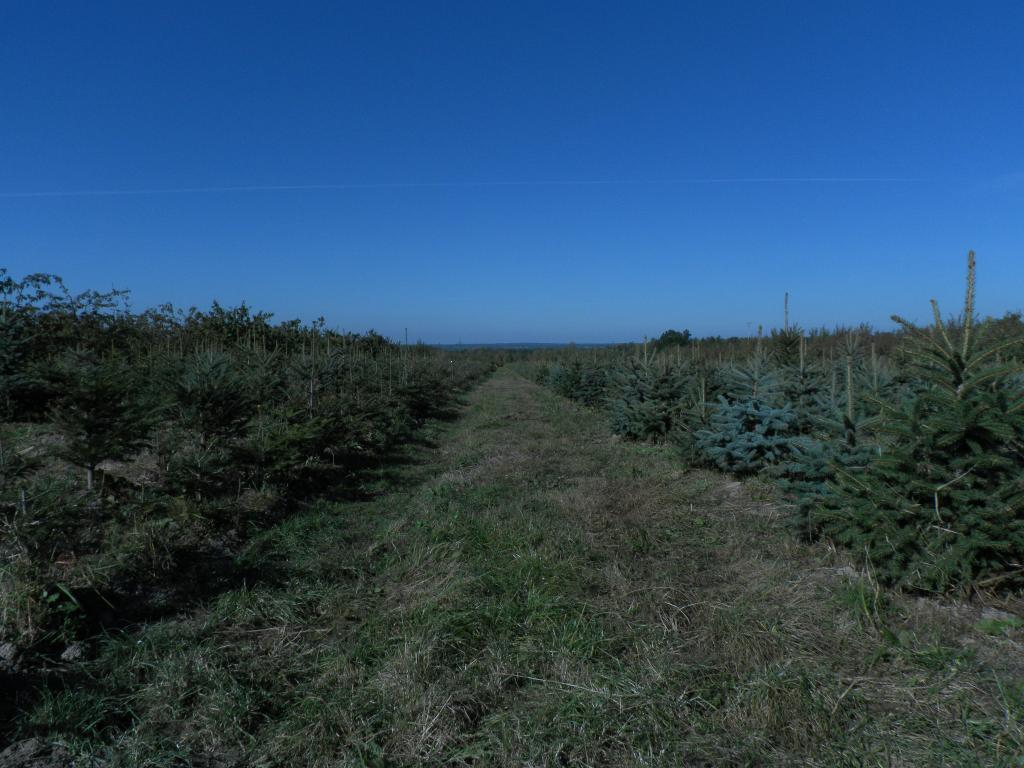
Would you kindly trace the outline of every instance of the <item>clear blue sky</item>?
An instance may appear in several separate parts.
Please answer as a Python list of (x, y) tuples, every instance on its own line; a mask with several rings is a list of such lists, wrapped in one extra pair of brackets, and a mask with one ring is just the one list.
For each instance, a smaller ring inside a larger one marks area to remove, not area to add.
[[(968, 247), (979, 252), (979, 310), (997, 314), (1024, 307), (1024, 14), (1023, 3), (637, 2), (409, 2), (153, 3), (7, 2), (0, 9), (0, 263), (18, 275), (37, 270), (62, 274), (73, 288), (131, 287), (137, 306), (247, 302), (284, 318), (325, 316), (333, 326), (439, 341), (609, 341), (685, 326), (700, 334), (743, 334), (751, 327), (781, 323), (782, 294), (791, 292), (793, 319), (808, 327), (865, 321), (884, 327), (893, 311), (925, 320), (932, 295), (956, 311)], [(145, 194), (78, 194), (92, 191), (149, 192)]]

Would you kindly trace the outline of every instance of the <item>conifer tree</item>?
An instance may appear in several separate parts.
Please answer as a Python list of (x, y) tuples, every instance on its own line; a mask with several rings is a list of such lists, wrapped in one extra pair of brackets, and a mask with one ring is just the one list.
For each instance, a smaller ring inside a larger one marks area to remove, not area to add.
[(794, 325), (781, 330), (773, 329), (770, 334), (769, 347), (771, 359), (781, 366), (793, 366), (798, 365), (803, 351), (803, 332), (799, 326)]
[(583, 368), (579, 382), (579, 390), (577, 399), (584, 404), (591, 407), (597, 407), (605, 404), (607, 397), (608, 378), (606, 369), (597, 366), (589, 365)]
[(31, 370), (28, 330), (19, 317), (4, 313), (0, 318), (0, 418), (7, 420), (13, 416), (19, 396), (32, 379)]
[(862, 439), (871, 418), (864, 416), (863, 399), (857, 399), (852, 372), (852, 359), (847, 357), (845, 386), (840, 394), (820, 392), (814, 393), (813, 404), (805, 406), (802, 417), (798, 415), (797, 426), (801, 434), (790, 442), (790, 455), (780, 464), (771, 468), (769, 472), (777, 481), (784, 494), (793, 502), (794, 512), (789, 518), (792, 526), (802, 536), (809, 539), (820, 536), (820, 531), (816, 526), (814, 512), (822, 503), (822, 499), (829, 491), (829, 483), (835, 479), (838, 470), (860, 467), (870, 460), (873, 448)]
[(681, 451), (685, 459), (692, 462), (701, 460), (698, 449), (698, 435), (711, 427), (711, 419), (717, 411), (717, 404), (714, 398), (719, 389), (716, 369), (698, 364), (689, 376), (685, 391), (683, 406), (674, 420), (670, 439)]
[(894, 315), (905, 332), (913, 369), (920, 384), (908, 403), (884, 404), (876, 429), (882, 440), (882, 452), (863, 469), (844, 468), (838, 471), (833, 493), (826, 497), (820, 520), (824, 532), (861, 554), (883, 580), (917, 588), (938, 589), (1019, 579), (1024, 570), (1024, 391), (1020, 388), (1020, 364), (999, 357), (1020, 339), (991, 343), (974, 316), (975, 268), (973, 251), (969, 254), (966, 297), (962, 316), (956, 322), (943, 322), (937, 302), (932, 302), (934, 324), (924, 329)]
[(719, 407), (711, 417), (710, 428), (698, 433), (698, 448), (707, 459), (720, 469), (738, 474), (749, 474), (784, 461), (793, 453), (791, 445), (796, 434), (796, 415), (790, 405), (775, 407), (758, 400), (730, 402), (722, 397)]
[(250, 418), (254, 415), (256, 403), (247, 381), (237, 369), (230, 358), (222, 353), (206, 352), (197, 354), (187, 361), (185, 369), (177, 381), (175, 387), (175, 396), (179, 418), (184, 426), (194, 430), (198, 434), (201, 445), (206, 446), (211, 439), (235, 437), (241, 434)]
[(61, 393), (53, 408), (53, 424), (64, 440), (57, 453), (67, 461), (85, 470), (87, 489), (93, 490), (96, 467), (103, 461), (124, 459), (142, 445), (152, 424), (149, 413), (134, 396), (133, 380), (126, 366), (114, 360), (96, 360), (82, 353), (64, 358), (58, 369)]
[(648, 440), (667, 437), (683, 415), (686, 391), (689, 381), (689, 372), (680, 366), (670, 365), (660, 366), (653, 357), (646, 360), (633, 358), (609, 376), (609, 410), (613, 431), (634, 440)]
[(709, 428), (698, 432), (696, 448), (705, 459), (722, 470), (742, 474), (756, 473), (766, 467), (784, 462), (790, 454), (790, 443), (798, 434), (797, 415), (791, 406), (782, 400), (782, 384), (779, 377), (772, 371), (769, 357), (760, 347), (745, 365), (730, 366), (724, 374), (726, 395), (720, 396), (718, 403), (711, 415)]
[(826, 374), (815, 361), (809, 359), (806, 350), (806, 341), (801, 335), (798, 341), (795, 357), (787, 363), (779, 363), (778, 374), (783, 401), (791, 405), (796, 416), (796, 430), (801, 434), (811, 434), (826, 411), (822, 408), (822, 397), (827, 385)]
[(550, 382), (553, 389), (560, 395), (569, 399), (576, 399), (579, 391), (583, 373), (581, 363), (577, 358), (566, 364), (557, 366), (551, 371)]

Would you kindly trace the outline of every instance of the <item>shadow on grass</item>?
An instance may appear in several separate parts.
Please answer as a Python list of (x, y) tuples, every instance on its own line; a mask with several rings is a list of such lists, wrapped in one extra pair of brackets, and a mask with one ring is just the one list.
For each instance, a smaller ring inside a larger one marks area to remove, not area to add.
[[(11, 662), (0, 660), (0, 744), (12, 743), (14, 739), (46, 736), (45, 730), (34, 727), (25, 716), (43, 699), (70, 690), (86, 690), (99, 685), (77, 661), (61, 658), (79, 642), (88, 645), (105, 635), (131, 635), (146, 624), (175, 616), (186, 616), (223, 595), (244, 587), (265, 586), (280, 587), (302, 572), (271, 540), (259, 540), (293, 521), (301, 529), (308, 514), (317, 517), (316, 507), (320, 504), (370, 502), (386, 494), (416, 487), (431, 477), (431, 457), (439, 448), (437, 436), (460, 417), (466, 401), (459, 396), (432, 411), (427, 419), (374, 460), (355, 467), (343, 482), (310, 498), (293, 502), (275, 521), (247, 536), (234, 535), (202, 546), (172, 546), (169, 555), (174, 571), (143, 576), (130, 573), (101, 589), (63, 589), (68, 602), (68, 625), (53, 628)], [(298, 536), (320, 538), (306, 530), (300, 530)], [(127, 727), (127, 723), (104, 723), (104, 726)], [(339, 530), (323, 531), (337, 537)]]

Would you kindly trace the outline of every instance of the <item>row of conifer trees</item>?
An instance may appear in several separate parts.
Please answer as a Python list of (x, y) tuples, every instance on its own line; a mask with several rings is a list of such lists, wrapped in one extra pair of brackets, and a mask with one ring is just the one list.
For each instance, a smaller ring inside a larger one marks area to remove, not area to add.
[(901, 332), (878, 337), (866, 329), (807, 337), (799, 328), (787, 326), (765, 337), (716, 347), (716, 354), (702, 354), (695, 344), (622, 354), (580, 355), (539, 368), (538, 379), (571, 399), (607, 410), (614, 431), (635, 440), (668, 440), (677, 445), (691, 464), (709, 466), (740, 475), (759, 475), (775, 480), (794, 510), (792, 520), (803, 536), (828, 538), (848, 548), (880, 581), (913, 589), (935, 591), (1019, 586), (1024, 580), (1024, 330), (1018, 314), (979, 322), (974, 309), (975, 262), (970, 254), (964, 307), (958, 319), (944, 319), (933, 300), (933, 323), (923, 328), (894, 315)]
[(0, 271), (0, 574), (4, 633), (25, 639), (76, 634), (99, 612), (131, 612), (158, 599), (181, 600), (180, 587), (214, 577), (187, 571), (198, 563), (235, 558), (252, 536), (313, 498), (362, 493), (389, 463), (394, 452), (426, 419), (443, 414), (457, 392), (494, 367), (484, 356), (394, 343), (375, 333), (357, 334), (328, 331), (323, 323), (273, 322), (271, 316), (241, 307), (182, 312), (169, 307), (133, 313), (123, 292), (73, 294), (54, 276), (32, 275), (19, 281)]

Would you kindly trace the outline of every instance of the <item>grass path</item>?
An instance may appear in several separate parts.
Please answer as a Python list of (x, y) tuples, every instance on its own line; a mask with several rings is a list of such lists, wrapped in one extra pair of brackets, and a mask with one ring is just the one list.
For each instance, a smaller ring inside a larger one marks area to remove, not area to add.
[(91, 685), (50, 698), (31, 716), (40, 729), (79, 737), (79, 747), (108, 743), (127, 765), (379, 766), (402, 765), (794, 765), (839, 766), (1021, 765), (1020, 686), (1012, 683), (1006, 660), (1020, 654), (1012, 638), (982, 636), (954, 611), (884, 598), (821, 547), (811, 549), (782, 531), (774, 508), (749, 488), (712, 473), (684, 469), (668, 448), (623, 444), (610, 436), (602, 417), (576, 408), (506, 367), (473, 391), (459, 421), (439, 427), (427, 461), (403, 470), (404, 487), (369, 503), (323, 505), (283, 524), (257, 541), (246, 557), (265, 566), (267, 580), (227, 594), (195, 616), (152, 625), (139, 635), (109, 640), (87, 667)]

